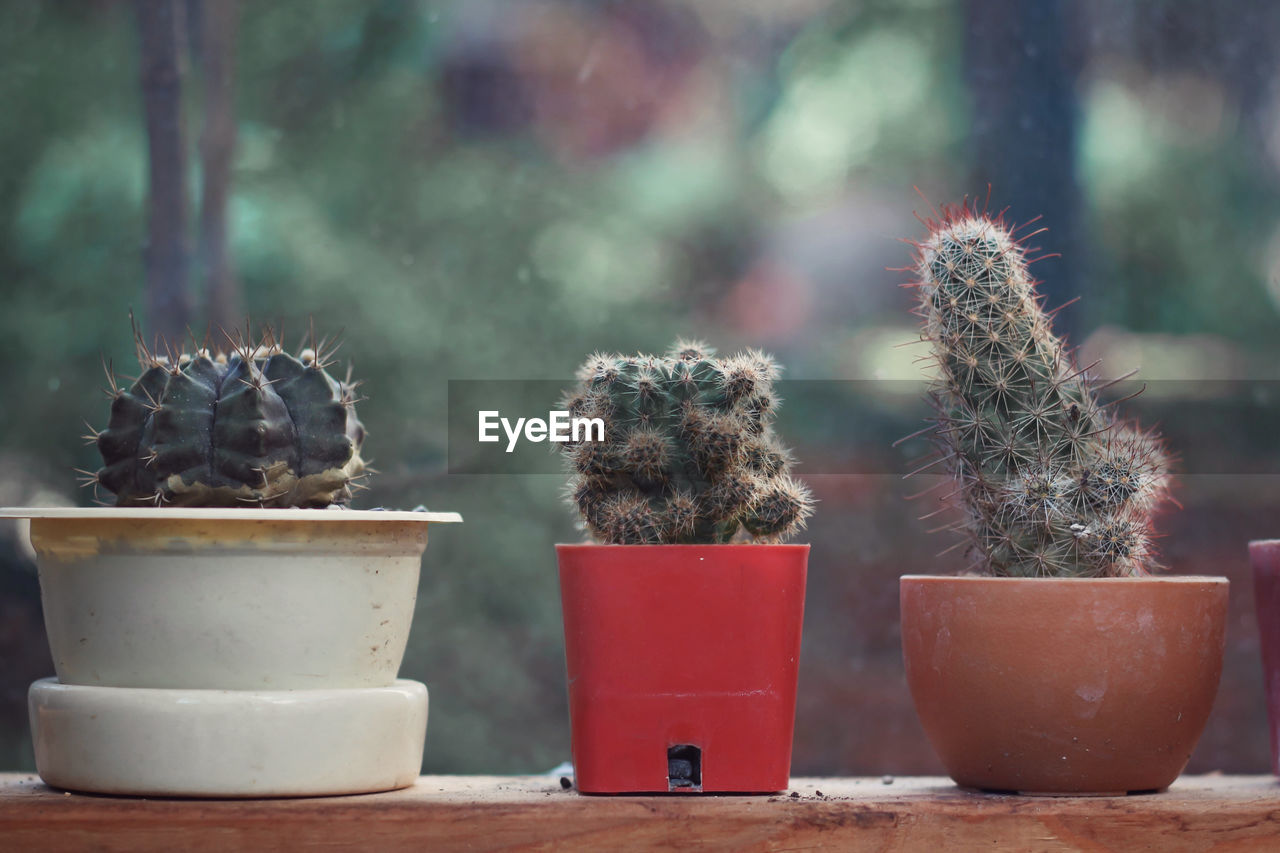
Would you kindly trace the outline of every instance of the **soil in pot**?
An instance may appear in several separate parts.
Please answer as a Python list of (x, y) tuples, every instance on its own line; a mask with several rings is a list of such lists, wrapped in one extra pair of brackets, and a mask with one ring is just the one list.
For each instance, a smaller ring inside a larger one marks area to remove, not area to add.
[(1217, 690), (1223, 656), (1228, 586), (1226, 578), (1044, 579), (906, 576), (901, 579), (902, 636), (907, 677), (920, 720), (949, 774), (961, 786), (990, 790), (1073, 795), (1163, 790), (1182, 772), (1205, 725)]

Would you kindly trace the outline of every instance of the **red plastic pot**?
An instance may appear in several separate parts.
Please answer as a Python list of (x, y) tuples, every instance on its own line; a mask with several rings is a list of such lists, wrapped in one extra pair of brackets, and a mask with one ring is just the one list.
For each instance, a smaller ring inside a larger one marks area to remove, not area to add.
[(575, 779), (578, 790), (585, 793), (668, 792), (773, 792), (785, 789), (789, 782), (808, 545), (558, 545)]
[(1256, 606), (1267, 700), (1272, 752), (1272, 768), (1274, 773), (1280, 774), (1280, 540), (1263, 540), (1248, 543), (1254, 577)]

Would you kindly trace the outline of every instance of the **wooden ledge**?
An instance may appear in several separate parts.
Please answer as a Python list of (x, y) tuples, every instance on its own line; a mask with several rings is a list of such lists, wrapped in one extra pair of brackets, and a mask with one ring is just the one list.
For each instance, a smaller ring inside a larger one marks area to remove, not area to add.
[(528, 849), (582, 850), (681, 849), (777, 850), (799, 848), (853, 850), (1129, 850), (1280, 850), (1280, 785), (1273, 776), (1185, 776), (1164, 794), (1092, 798), (1032, 798), (964, 792), (943, 778), (868, 779), (864, 778), (796, 779), (787, 794), (761, 797), (690, 795), (589, 797), (564, 789), (554, 777), (424, 776), (410, 789), (382, 794), (308, 799), (240, 800), (147, 800), (73, 794), (52, 790), (30, 775), (0, 774), (0, 850), (264, 850), (305, 848), (433, 851)]

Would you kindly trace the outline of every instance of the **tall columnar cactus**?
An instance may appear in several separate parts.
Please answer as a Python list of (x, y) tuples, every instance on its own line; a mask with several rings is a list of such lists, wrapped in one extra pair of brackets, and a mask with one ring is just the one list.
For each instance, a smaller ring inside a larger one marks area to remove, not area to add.
[(286, 354), (269, 331), (258, 345), (239, 343), (231, 353), (157, 354), (138, 343), (142, 374), (126, 389), (109, 373), (112, 402), (108, 427), (92, 436), (103, 458), (103, 467), (87, 479), (115, 494), (117, 504), (198, 507), (323, 507), (349, 501), (354, 482), (366, 473), (360, 450), (365, 432), (355, 413), (354, 384), (333, 379), (326, 371), (325, 347), (304, 350), (297, 358)]
[(568, 395), (564, 405), (573, 417), (600, 418), (604, 424), (604, 441), (583, 440), (562, 445), (572, 461), (571, 498), (594, 539), (615, 544), (725, 543), (736, 540), (783, 541), (802, 529), (813, 507), (808, 490), (790, 477), (791, 455), (773, 434), (772, 425), (778, 402), (771, 385), (780, 369), (770, 357), (755, 351), (722, 360), (702, 344), (679, 342), (665, 357), (594, 355), (579, 369), (579, 387)]
[(939, 376), (928, 394), (937, 414), (935, 440), (955, 481), (955, 494), (965, 511), (961, 527), (971, 541), (976, 565), (997, 576), (1128, 576), (1148, 574), (1152, 567), (1152, 513), (1167, 497), (1167, 459), (1157, 435), (1116, 419), (1098, 400), (1094, 380), (1078, 366), (1051, 328), (1051, 316), (1042, 310), (1023, 249), (1002, 222), (963, 206), (945, 209), (917, 250), (916, 267), (924, 339), (930, 341)]

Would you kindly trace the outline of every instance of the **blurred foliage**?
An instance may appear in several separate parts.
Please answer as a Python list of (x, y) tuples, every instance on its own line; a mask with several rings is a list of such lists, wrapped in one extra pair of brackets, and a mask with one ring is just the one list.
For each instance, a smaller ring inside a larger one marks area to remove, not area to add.
[[(987, 190), (969, 185), (971, 105), (964, 72), (965, 3), (953, 0), (745, 3), (549, 1), (280, 0), (243, 5), (236, 62), (238, 137), (231, 199), (232, 261), (253, 319), (278, 323), (293, 341), (314, 321), (322, 333), (340, 332), (363, 385), (367, 454), (381, 471), (362, 504), (460, 510), (467, 524), (432, 531), (405, 674), (433, 688), (426, 768), (438, 772), (525, 772), (548, 768), (569, 756), (554, 542), (577, 538), (558, 476), (447, 474), (447, 379), (565, 379), (590, 350), (659, 350), (677, 334), (705, 337), (725, 350), (758, 344), (776, 351), (794, 379), (883, 379), (915, 376), (909, 355), (890, 347), (914, 336), (898, 272), (909, 252), (894, 239), (917, 235), (915, 184), (936, 203)], [(141, 308), (146, 160), (133, 7), (122, 0), (0, 1), (0, 376), (0, 452), (69, 492), (72, 467), (97, 467), (78, 435), (105, 419), (99, 359), (127, 368), (133, 358), (127, 311)], [(1075, 88), (1083, 118), (1077, 161), (1059, 164), (1085, 188), (1089, 265), (1078, 337), (1105, 322), (1141, 331), (1221, 336), (1258, 364), (1272, 351), (1278, 285), (1275, 106), (1237, 97), (1235, 73), (1214, 44), (1186, 50), (1180, 40), (1212, 11), (1207, 0), (1171, 19), (1168, 4), (1146, 0), (1116, 19), (1106, 4), (1082, 4), (1065, 31), (1085, 57)], [(925, 569), (945, 543), (926, 541), (895, 477), (823, 474), (867, 470), (850, 447), (885, 448), (922, 416), (915, 398), (858, 387), (851, 402), (802, 394), (780, 423), (822, 501), (815, 521), (797, 772), (935, 770), (912, 719), (896, 662), (896, 574)], [(841, 710), (856, 702), (879, 702), (888, 722), (849, 733)], [(7, 716), (0, 759), (28, 766), (19, 714)], [(1272, 21), (1259, 11), (1217, 24), (1222, 41)], [(199, 135), (199, 86), (186, 86), (188, 142)], [(4, 665), (9, 699), (30, 667)], [(1239, 757), (1250, 745), (1223, 737), (1219, 754)], [(903, 454), (870, 449), (877, 472)], [(199, 197), (199, 158), (189, 158), (191, 199)], [(899, 764), (887, 766), (879, 742), (896, 744)], [(1037, 48), (1031, 42), (1010, 47), (1010, 64)], [(1183, 60), (1173, 69), (1158, 61), (1178, 49)], [(1275, 74), (1263, 55), (1254, 75)]]

